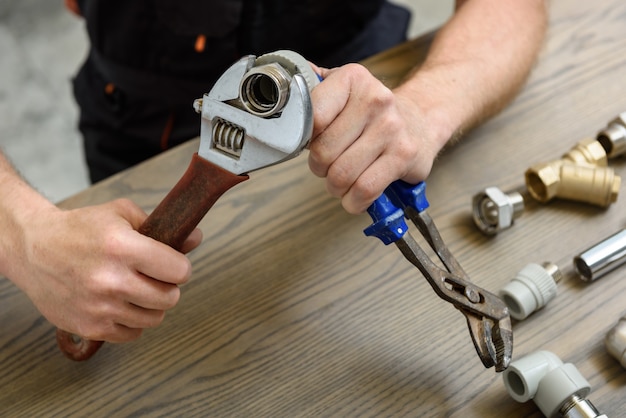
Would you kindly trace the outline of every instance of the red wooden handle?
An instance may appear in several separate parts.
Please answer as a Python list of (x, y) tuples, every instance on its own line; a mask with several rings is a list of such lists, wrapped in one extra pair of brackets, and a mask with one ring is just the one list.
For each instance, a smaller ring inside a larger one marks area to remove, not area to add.
[(176, 185), (164, 199), (155, 209), (139, 229), (140, 233), (167, 244), (176, 249), (180, 250), (185, 240), (198, 224), (221, 195), (239, 183), (248, 179), (248, 175), (236, 175), (209, 162), (201, 157), (196, 152), (186, 172)]
[[(138, 230), (142, 234), (167, 244), (179, 251), (186, 239), (221, 195), (239, 183), (248, 179), (248, 175), (236, 175), (209, 162), (195, 153), (188, 169), (175, 186), (148, 217)], [(57, 329), (57, 342), (60, 349), (66, 357), (76, 361), (88, 360), (99, 348), (104, 342), (88, 340), (59, 329)]]
[(104, 342), (102, 341), (89, 340), (57, 328), (56, 333), (57, 344), (62, 353), (68, 358), (75, 361), (81, 361), (86, 360), (93, 356)]

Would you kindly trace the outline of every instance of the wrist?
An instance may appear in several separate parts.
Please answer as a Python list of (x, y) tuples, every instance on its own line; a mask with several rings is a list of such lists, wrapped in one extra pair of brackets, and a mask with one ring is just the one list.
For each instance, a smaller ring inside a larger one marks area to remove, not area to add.
[(393, 92), (403, 100), (408, 102), (412, 113), (411, 117), (417, 126), (423, 141), (428, 145), (434, 159), (441, 150), (450, 142), (458, 138), (465, 130), (465, 118), (460, 107), (461, 101), (456, 99), (446, 92), (442, 85), (448, 83), (425, 71), (421, 71), (409, 81), (396, 88)]
[(17, 271), (20, 265), (29, 261), (26, 259), (28, 238), (27, 233), (29, 228), (35, 227), (35, 220), (44, 216), (48, 212), (60, 210), (31, 187), (15, 173), (3, 170), (0, 174), (0, 229), (1, 233), (0, 238), (0, 274), (4, 275), (20, 288), (24, 289), (24, 283), (18, 283), (20, 276)]

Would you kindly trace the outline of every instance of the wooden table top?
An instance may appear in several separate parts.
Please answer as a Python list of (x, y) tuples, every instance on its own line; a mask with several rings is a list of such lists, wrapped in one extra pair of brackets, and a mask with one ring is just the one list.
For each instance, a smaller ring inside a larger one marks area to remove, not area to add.
[[(56, 347), (54, 327), (41, 317), (26, 297), (5, 279), (0, 279), (0, 416), (247, 416), (292, 417), (301, 416), (542, 417), (534, 403), (518, 404), (507, 395), (500, 375), (482, 366), (472, 345), (463, 315), (436, 296), (422, 276), (397, 250), (363, 234), (370, 221), (368, 215), (353, 216), (344, 212), (338, 201), (327, 194), (322, 180), (309, 173), (305, 154), (285, 164), (252, 173), (251, 179), (226, 193), (200, 224), (206, 239), (190, 256), (195, 272), (177, 307), (168, 313), (162, 326), (146, 331), (138, 341), (122, 345), (107, 344), (89, 361), (78, 363), (65, 359)], [(513, 227), (493, 237), (484, 236), (471, 222), (472, 195), (492, 185), (507, 191), (524, 188), (524, 171), (533, 164), (558, 158), (579, 140), (593, 136), (626, 107), (626, 24), (626, 3), (616, 0), (588, 2), (557, 0), (550, 2), (551, 21), (547, 42), (528, 84), (509, 108), (448, 150), (438, 160), (428, 182), (429, 210), (445, 241), (475, 283), (496, 293), (527, 263), (554, 262), (564, 273), (556, 299), (524, 321), (514, 323), (514, 359), (536, 350), (548, 350), (576, 366), (593, 387), (588, 399), (608, 417), (622, 416), (626, 410), (626, 371), (605, 350), (602, 339), (626, 310), (626, 266), (590, 284), (577, 278), (571, 261), (575, 255), (626, 226), (626, 195), (607, 209), (564, 200), (541, 204), (531, 201)], [(195, 140), (94, 186), (62, 203), (62, 207), (77, 207), (127, 196), (150, 212), (182, 175), (199, 143)], [(422, 58), (428, 42), (421, 38), (364, 62), (376, 74), (392, 86), (411, 65)], [(609, 163), (625, 179), (626, 165), (623, 156)]]

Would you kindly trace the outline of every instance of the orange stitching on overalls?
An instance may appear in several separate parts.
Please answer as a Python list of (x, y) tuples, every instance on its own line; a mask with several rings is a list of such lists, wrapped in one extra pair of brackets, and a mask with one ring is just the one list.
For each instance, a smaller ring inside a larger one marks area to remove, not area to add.
[(201, 34), (197, 36), (195, 43), (194, 48), (197, 53), (200, 53), (204, 51), (206, 46), (206, 36), (202, 34)]

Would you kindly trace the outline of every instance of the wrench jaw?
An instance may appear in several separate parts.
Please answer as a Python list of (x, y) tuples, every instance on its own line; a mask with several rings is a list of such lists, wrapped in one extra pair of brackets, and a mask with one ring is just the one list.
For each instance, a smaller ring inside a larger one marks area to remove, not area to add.
[(305, 149), (311, 137), (313, 128), (313, 112), (308, 84), (301, 74), (293, 74), (289, 83), (288, 97), (280, 111), (270, 117), (259, 116), (252, 113), (244, 106), (240, 86), (242, 80), (255, 64), (254, 56), (241, 59), (222, 75), (211, 91), (197, 104), (202, 116), (199, 155), (203, 158), (237, 175), (244, 174), (288, 160), (297, 156)]
[(456, 306), (466, 317), (473, 343), (480, 358), (486, 368), (495, 366), (496, 372), (504, 371), (510, 363), (513, 349), (513, 335), (511, 319), (508, 309), (504, 302), (497, 296), (468, 282), (468, 286), (474, 287), (474, 292), (479, 295), (480, 303), (476, 304), (471, 301), (462, 299), (458, 301)]
[(488, 318), (476, 316), (475, 314), (461, 310), (466, 317), (468, 326), (472, 340), (478, 355), (485, 368), (495, 367), (495, 372), (502, 372), (509, 366), (512, 356), (513, 336), (510, 317), (506, 317), (498, 321)]
[(496, 361), (495, 366), (496, 372), (501, 372), (508, 368), (512, 358), (513, 342), (513, 336), (512, 325), (510, 316), (507, 315), (506, 317), (498, 321), (495, 325), (493, 334), (496, 347)]

